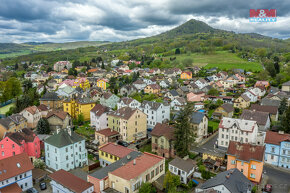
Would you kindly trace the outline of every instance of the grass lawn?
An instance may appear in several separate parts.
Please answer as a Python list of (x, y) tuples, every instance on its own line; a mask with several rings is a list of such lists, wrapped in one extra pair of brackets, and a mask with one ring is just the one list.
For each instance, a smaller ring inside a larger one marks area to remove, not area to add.
[(215, 110), (216, 109), (212, 109), (208, 111), (208, 117), (210, 118)]
[(89, 137), (94, 134), (95, 134), (95, 129), (94, 129), (89, 126), (89, 122), (86, 122), (84, 125), (80, 126), (79, 125), (75, 131), (77, 133), (84, 136)]
[(260, 63), (256, 62), (249, 62), (246, 60), (239, 58), (236, 54), (232, 53), (230, 53), (227, 51), (217, 51), (213, 54), (212, 54), (193, 53), (189, 55), (188, 54), (174, 55), (174, 57), (176, 57), (178, 61), (182, 62), (184, 58), (192, 58), (193, 60), (193, 65), (202, 67), (205, 66), (205, 68), (210, 68), (217, 67), (223, 70), (227, 70), (235, 68), (239, 68), (247, 70), (255, 71), (259, 71), (263, 69)]
[(12, 103), (10, 104), (0, 108), (0, 114), (6, 114), (6, 112), (8, 112), (10, 108), (14, 106), (16, 104)]
[(217, 130), (219, 125), (219, 123), (214, 121), (208, 121), (208, 126), (212, 126), (213, 127), (213, 131)]
[(150, 142), (149, 144), (147, 144), (143, 146), (139, 149), (139, 151), (144, 152), (152, 153), (152, 147)]

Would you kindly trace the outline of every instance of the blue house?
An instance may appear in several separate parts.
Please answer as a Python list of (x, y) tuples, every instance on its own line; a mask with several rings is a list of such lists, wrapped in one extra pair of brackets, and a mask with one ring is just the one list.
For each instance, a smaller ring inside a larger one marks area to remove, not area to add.
[(290, 134), (285, 134), (282, 132), (277, 132), (267, 131), (266, 136), (265, 142), (266, 146), (265, 155), (265, 163), (281, 167), (288, 168), (290, 169)]

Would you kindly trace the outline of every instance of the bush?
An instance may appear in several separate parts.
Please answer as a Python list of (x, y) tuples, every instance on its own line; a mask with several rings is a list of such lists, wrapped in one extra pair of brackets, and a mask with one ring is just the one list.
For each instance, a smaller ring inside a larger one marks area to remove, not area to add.
[(43, 160), (39, 159), (35, 159), (33, 162), (33, 164), (35, 168), (44, 169), (45, 168), (45, 164)]
[(189, 157), (190, 159), (194, 159), (199, 155), (189, 152)]

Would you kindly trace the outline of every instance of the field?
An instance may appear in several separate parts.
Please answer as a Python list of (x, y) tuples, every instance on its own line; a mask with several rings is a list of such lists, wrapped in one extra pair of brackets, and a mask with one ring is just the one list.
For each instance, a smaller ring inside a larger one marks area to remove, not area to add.
[(11, 106), (12, 107), (16, 104), (13, 103), (11, 104), (10, 104), (0, 108), (0, 114), (6, 114), (6, 112), (8, 112)]
[(206, 69), (217, 67), (223, 70), (227, 70), (235, 68), (238, 68), (251, 71), (258, 71), (262, 70), (262, 66), (259, 63), (255, 62), (249, 62), (238, 57), (236, 54), (227, 52), (228, 51), (217, 51), (213, 54), (209, 54), (195, 53), (188, 55), (189, 54), (174, 55), (178, 61), (182, 63), (183, 59), (188, 58), (192, 58), (193, 60), (193, 65), (201, 67), (205, 66)]

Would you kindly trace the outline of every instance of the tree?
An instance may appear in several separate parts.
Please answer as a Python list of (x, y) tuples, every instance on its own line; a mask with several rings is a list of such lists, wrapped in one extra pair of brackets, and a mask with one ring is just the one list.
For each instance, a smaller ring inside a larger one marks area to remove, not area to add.
[(139, 189), (138, 193), (155, 193), (157, 192), (155, 187), (150, 183), (146, 182), (147, 183), (142, 183)]
[(213, 88), (212, 88), (208, 91), (208, 95), (217, 96), (219, 96), (219, 91), (217, 89)]
[(44, 169), (45, 168), (45, 164), (43, 160), (39, 159), (35, 159), (33, 162), (33, 164), (35, 168)]
[(175, 53), (176, 55), (181, 53), (179, 48), (178, 47), (175, 51)]
[(19, 67), (17, 62), (14, 67), (14, 68), (16, 71)]
[(48, 122), (47, 119), (41, 118), (38, 122), (37, 126), (37, 130), (38, 134), (49, 134), (50, 132), (50, 127)]
[(264, 63), (264, 65), (266, 69), (269, 73), (271, 77), (275, 77), (276, 75), (276, 70), (274, 64), (272, 60), (266, 60)]
[(287, 108), (287, 99), (284, 97), (281, 102), (278, 109), (279, 115), (283, 115)]
[(283, 128), (280, 128), (286, 132), (286, 133), (290, 133), (290, 106), (288, 107), (287, 108), (287, 109), (284, 113), (281, 120), (281, 127)]
[(77, 118), (77, 124), (80, 125), (84, 124), (84, 115), (81, 113), (80, 113)]
[(181, 183), (180, 181), (180, 177), (176, 175), (171, 174), (171, 172), (169, 171), (167, 171), (163, 182), (163, 188), (167, 190), (167, 192), (176, 192), (177, 188)]
[(104, 69), (105, 69), (104, 62), (102, 62), (101, 68)]
[(194, 135), (192, 126), (190, 121), (192, 112), (193, 112), (193, 105), (192, 103), (188, 103), (183, 110), (179, 111), (179, 115), (177, 117), (175, 127), (175, 134), (174, 132), (175, 137), (176, 141), (175, 139), (174, 147), (176, 151), (178, 156), (182, 157), (188, 154), (190, 145), (194, 142)]
[(27, 70), (28, 68), (28, 67), (27, 63), (24, 63), (23, 65), (23, 69)]

